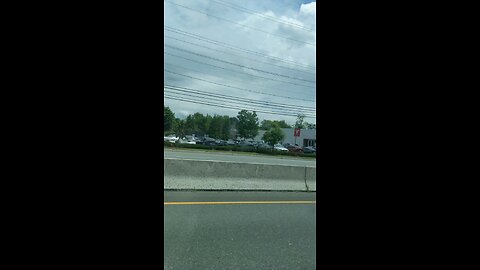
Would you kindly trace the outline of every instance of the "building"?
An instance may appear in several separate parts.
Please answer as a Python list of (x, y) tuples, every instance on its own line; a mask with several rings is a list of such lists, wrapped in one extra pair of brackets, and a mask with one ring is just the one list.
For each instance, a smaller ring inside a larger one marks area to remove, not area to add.
[[(296, 144), (300, 146), (301, 147), (312, 146), (316, 146), (316, 129), (301, 129), (300, 132), (300, 136), (295, 138), (294, 133), (295, 128), (281, 128), (284, 134), (284, 140), (280, 143), (283, 144), (288, 143), (292, 144)], [(263, 136), (266, 131), (264, 130), (259, 130), (259, 131), (258, 135), (253, 139), (256, 141), (261, 141)]]

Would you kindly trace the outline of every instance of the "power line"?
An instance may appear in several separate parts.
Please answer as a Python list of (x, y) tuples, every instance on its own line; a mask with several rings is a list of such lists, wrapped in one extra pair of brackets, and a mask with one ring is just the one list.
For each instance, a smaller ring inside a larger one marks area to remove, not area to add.
[(225, 6), (242, 11), (243, 12), (259, 16), (260, 17), (284, 24), (291, 26), (297, 27), (303, 30), (309, 31), (316, 32), (316, 30), (312, 28), (308, 28), (301, 25), (292, 23), (287, 21), (277, 19), (277, 18), (262, 14), (253, 10), (248, 9), (231, 3), (230, 2), (222, 1), (210, 0), (212, 1)]
[(281, 68), (288, 69), (293, 71), (300, 72), (312, 75), (316, 75), (313, 73), (309, 72), (298, 69), (291, 68), (267, 62), (261, 61), (257, 60), (259, 59), (250, 58), (231, 53), (217, 49), (206, 46), (205, 46), (187, 41), (175, 38), (170, 36), (164, 35), (164, 37), (165, 37), (189, 44), (199, 47), (200, 47), (214, 51), (239, 57), (253, 61), (261, 63), (275, 66)]
[(301, 41), (296, 39), (291, 38), (282, 36), (253, 27), (238, 23), (224, 18), (218, 17), (214, 15), (185, 6), (166, 0), (165, 1), (165, 2), (182, 7), (189, 10), (203, 14), (204, 14), (210, 17), (216, 18), (220, 20), (226, 21), (230, 23), (234, 24), (247, 28), (251, 29), (268, 34), (274, 36), (294, 41), (300, 43), (302, 43), (307, 44), (312, 46), (316, 46), (316, 44), (310, 43), (305, 41)]
[[(243, 85), (245, 84), (245, 80), (236, 75), (232, 77), (219, 76), (219, 74), (212, 71), (214, 73), (209, 73), (205, 71), (210, 70), (201, 67), (191, 68), (194, 66), (186, 65), (179, 65), (173, 64), (169, 62), (164, 61), (164, 68), (165, 70), (165, 65), (181, 69), (181, 71), (176, 72), (191, 71), (203, 76), (212, 76), (219, 79), (223, 79)], [(290, 87), (286, 89), (279, 87), (282, 84), (277, 84), (273, 87), (276, 92), (280, 91), (282, 92), (291, 93), (297, 91), (306, 91), (311, 93), (311, 90), (297, 87)], [(258, 93), (263, 94), (270, 94), (268, 91), (272, 90), (272, 86), (263, 86), (265, 82), (258, 81), (262, 86), (254, 83), (257, 81), (248, 81), (254, 84), (255, 89), (267, 91), (267, 92), (256, 91), (250, 90), (250, 92)], [(241, 73), (240, 75), (256, 76), (250, 74), (228, 69), (225, 70), (237, 73)], [(293, 98), (290, 96), (278, 96), (280, 97), (289, 98)], [(212, 83), (214, 83), (205, 79), (200, 79), (201, 80)], [(225, 86), (219, 83), (215, 82), (215, 84)], [(306, 101), (312, 101), (310, 100), (303, 100)], [(216, 65), (211, 67), (217, 67)], [(223, 67), (219, 67), (219, 68), (223, 69)], [(259, 78), (265, 78), (264, 76)], [(241, 87), (236, 89), (242, 89)], [(300, 94), (299, 92), (294, 94)], [(306, 96), (309, 93), (305, 93)]]
[(249, 76), (256, 77), (263, 79), (265, 79), (278, 82), (286, 83), (299, 86), (311, 88), (315, 89), (317, 87), (313, 86), (310, 86), (302, 85), (291, 82), (273, 79), (272, 78), (264, 77), (243, 72), (222, 67), (221, 67), (203, 62), (194, 60), (189, 58), (168, 53), (169, 52), (164, 52), (164, 54), (165, 54), (180, 58), (190, 61), (206, 65), (221, 69), (237, 73), (242, 73)]
[[(280, 113), (287, 113), (296, 115), (301, 114), (305, 114), (305, 113), (301, 111), (285, 110), (280, 110), (278, 109), (261, 107), (249, 105), (234, 103), (230, 104), (226, 103), (224, 103), (225, 101), (217, 98), (217, 99), (209, 97), (199, 96), (185, 96), (185, 95), (181, 93), (167, 92), (168, 91), (164, 92), (164, 96), (180, 98), (189, 98), (190, 100), (207, 102), (211, 103), (212, 102), (218, 102), (214, 104), (221, 104), (225, 106), (235, 106), (241, 109), (250, 110), (254, 111), (263, 110), (263, 111), (268, 110), (269, 112)], [(310, 116), (314, 116), (314, 114), (307, 114)]]
[[(196, 100), (189, 99), (176, 97), (168, 96), (169, 95), (165, 96), (164, 94), (164, 98), (170, 99), (187, 102), (192, 103), (201, 104), (209, 106), (225, 108), (227, 109), (240, 110), (244, 109), (244, 108), (233, 106), (226, 106), (222, 104), (220, 104), (209, 102), (204, 102)], [(297, 114), (293, 114), (281, 113), (267, 111), (259, 110), (253, 110), (253, 111), (262, 113), (278, 115), (289, 116), (297, 116)], [(314, 116), (307, 116), (307, 115), (304, 117), (309, 118), (317, 118)]]
[[(209, 83), (214, 84), (221, 86), (227, 87), (250, 92), (264, 95), (268, 95), (278, 97), (290, 99), (295, 100), (299, 100), (311, 102), (315, 102), (315, 101), (304, 99), (295, 98), (291, 97), (278, 95), (267, 93), (262, 92), (249, 89), (242, 88), (229, 85), (220, 83), (218, 83), (203, 79), (187, 75), (178, 73), (164, 69), (164, 71), (181, 76), (186, 77), (197, 80), (202, 81)], [(177, 65), (172, 65), (175, 66)]]
[(239, 97), (228, 95), (219, 94), (190, 88), (164, 84), (164, 88), (176, 91), (180, 91), (188, 93), (203, 95), (214, 97), (219, 97), (224, 99), (235, 100), (239, 102), (250, 104), (258, 104), (264, 106), (272, 106), (284, 108), (289, 109), (302, 110), (315, 112), (316, 108), (312, 107), (308, 107), (282, 103), (273, 102), (257, 100), (253, 99)]
[(290, 97), (288, 96), (284, 96), (267, 93), (262, 92), (244, 88), (242, 88), (226, 84), (219, 83), (191, 76), (174, 72), (166, 69), (164, 69), (164, 71), (181, 76), (189, 78), (196, 80), (203, 81), (208, 83), (215, 84), (221, 86), (237, 89), (243, 91), (245, 91), (258, 94), (271, 96), (284, 98), (285, 99), (289, 99), (306, 101), (315, 103), (315, 101), (313, 100), (303, 99)]
[[(222, 104), (214, 103), (210, 102), (206, 102), (178, 97), (176, 97), (165, 95), (164, 94), (164, 98), (169, 99), (198, 104), (201, 104), (209, 106), (224, 108), (234, 110), (248, 110), (245, 108), (233, 106), (226, 106)], [(261, 113), (271, 114), (275, 115), (292, 116), (296, 117), (298, 114), (281, 113), (277, 112), (266, 111), (253, 109), (248, 109), (249, 111), (253, 111)], [(306, 118), (316, 118), (316, 116), (313, 116), (305, 115)]]
[[(168, 62), (164, 62), (164, 64), (174, 67), (182, 69), (182, 71), (192, 71), (197, 73), (200, 72), (204, 75), (213, 75), (204, 72), (204, 69), (201, 71), (183, 66), (173, 64)], [(275, 86), (275, 90), (277, 91), (281, 91), (291, 93), (295, 91), (308, 91), (310, 90), (304, 89), (288, 89), (288, 90), (280, 88), (276, 85)], [(225, 85), (207, 80), (205, 79), (201, 79), (196, 77), (188, 76), (191, 78), (195, 78), (195, 79), (215, 84), (223, 86), (225, 86)], [(235, 82), (243, 84), (246, 82), (243, 80), (237, 80), (230, 78), (229, 77), (229, 81)], [(254, 86), (256, 87), (254, 88), (262, 89), (268, 91), (272, 90), (265, 87)], [(263, 94), (271, 94), (265, 92), (249, 90), (251, 92)], [(284, 97), (289, 98), (296, 99), (298, 98), (293, 98), (289, 96), (278, 96), (280, 97)], [(298, 99), (299, 100), (309, 101), (312, 102), (312, 100)], [(217, 74), (213, 74), (215, 77), (220, 78)], [(180, 76), (184, 76), (186, 77), (188, 75), (183, 74)], [(235, 89), (243, 89), (238, 87)], [(246, 75), (251, 75), (247, 73)], [(233, 77), (236, 78), (238, 77)]]
[(166, 44), (163, 46), (173, 49), (181, 51), (198, 56), (209, 59), (215, 61), (224, 63), (252, 70), (259, 72), (265, 73), (276, 76), (281, 77), (283, 77), (291, 79), (303, 81), (315, 84), (316, 82), (314, 81), (306, 80), (302, 78), (299, 78), (281, 74), (251, 67), (234, 63), (209, 56), (190, 51)]
[[(249, 106), (255, 109), (263, 109), (278, 110), (281, 112), (285, 112), (304, 113), (311, 114), (316, 112), (315, 108), (314, 110), (309, 109), (307, 110), (300, 107), (294, 108), (280, 108), (281, 105), (271, 104), (267, 105), (262, 103), (262, 101), (230, 96), (208, 92), (203, 91), (195, 89), (188, 88), (169, 85), (164, 85), (164, 91), (175, 91), (180, 92), (174, 94), (179, 94), (188, 95), (189, 97), (207, 99), (208, 101), (212, 101), (212, 99), (217, 99), (222, 102), (231, 103), (234, 105)], [(246, 103), (244, 104), (238, 104), (240, 103)]]
[(239, 47), (226, 43), (219, 41), (214, 40), (198, 35), (167, 26), (164, 26), (164, 30), (178, 34), (186, 36), (199, 40), (227, 48), (243, 52), (252, 54), (266, 58), (287, 63), (293, 65), (301, 67), (308, 69), (316, 69), (316, 67), (303, 64), (293, 61), (277, 57), (272, 56), (262, 53), (246, 49)]
[[(201, 71), (199, 71), (197, 67), (197, 69), (192, 69), (192, 67), (181, 66), (167, 62), (164, 61), (164, 64), (174, 67), (179, 68), (183, 71), (192, 71), (198, 73), (202, 73), (202, 75), (208, 75), (212, 76), (212, 75), (218, 78), (223, 78), (217, 75), (219, 74), (210, 74), (205, 72), (205, 69), (201, 69)], [(281, 88), (276, 85), (275, 86), (275, 90), (277, 91), (281, 91), (289, 93), (291, 93), (295, 91), (310, 91), (309, 89), (297, 88), (291, 89), (293, 88), (285, 89)], [(243, 79), (239, 79), (238, 76), (236, 76), (232, 78), (228, 78), (229, 81), (236, 82), (242, 84), (246, 83)], [(253, 86), (258, 89), (262, 89), (266, 91), (270, 91), (271, 87), (267, 88), (263, 86)], [(287, 96), (280, 96), (283, 97), (291, 98), (293, 97)], [(239, 71), (227, 70), (233, 72), (237, 72)], [(256, 93), (264, 93), (266, 92), (261, 92), (257, 91)], [(248, 73), (244, 74), (242, 75), (251, 75)], [(304, 100), (307, 101), (312, 101), (310, 100)], [(265, 77), (260, 77), (263, 78)], [(207, 81), (210, 82), (212, 81)], [(282, 82), (284, 81), (279, 81)], [(303, 99), (298, 99), (301, 100)]]
[[(174, 94), (181, 95), (181, 97), (184, 97), (205, 99), (208, 101), (215, 101), (219, 102), (232, 103), (230, 104), (224, 104), (227, 105), (241, 106), (243, 107), (247, 106), (253, 109), (267, 109), (283, 113), (285, 112), (292, 113), (307, 113), (312, 114), (316, 112), (312, 111), (306, 112), (302, 110), (288, 109), (284, 108), (270, 107), (264, 105), (258, 104), (254, 104), (244, 101), (231, 101), (227, 99), (213, 96), (205, 94), (194, 93), (190, 93), (183, 90), (177, 90), (181, 93), (171, 92), (176, 90), (166, 88), (164, 93), (169, 94)], [(241, 104), (245, 102), (247, 104)]]

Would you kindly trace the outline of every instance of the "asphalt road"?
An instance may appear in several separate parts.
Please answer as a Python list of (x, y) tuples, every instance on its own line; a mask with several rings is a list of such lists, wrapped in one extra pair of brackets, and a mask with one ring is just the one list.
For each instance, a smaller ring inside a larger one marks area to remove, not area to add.
[(228, 161), (242, 162), (246, 163), (265, 164), (283, 165), (300, 166), (307, 166), (316, 167), (316, 159), (310, 158), (284, 157), (286, 156), (266, 156), (246, 154), (238, 153), (234, 152), (230, 153), (222, 152), (222, 153), (202, 151), (182, 150), (169, 150), (164, 149), (164, 158), (188, 159), (201, 160)]
[(215, 269), (316, 269), (316, 194), (303, 192), (227, 192), (205, 191), (184, 192), (180, 191), (164, 191), (164, 269), (189, 269), (194, 270)]

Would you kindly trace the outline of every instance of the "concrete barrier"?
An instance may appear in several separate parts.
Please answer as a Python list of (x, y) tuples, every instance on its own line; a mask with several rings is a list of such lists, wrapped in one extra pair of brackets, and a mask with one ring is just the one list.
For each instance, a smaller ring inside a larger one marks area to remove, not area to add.
[(305, 167), (305, 181), (308, 191), (316, 191), (316, 167)]
[(306, 184), (307, 180), (314, 183), (315, 171), (315, 167), (309, 167), (307, 171), (303, 166), (291, 166), (226, 162), (192, 160), (174, 159), (164, 159), (164, 189), (191, 189), (214, 190), (277, 190), (300, 191), (307, 191)]

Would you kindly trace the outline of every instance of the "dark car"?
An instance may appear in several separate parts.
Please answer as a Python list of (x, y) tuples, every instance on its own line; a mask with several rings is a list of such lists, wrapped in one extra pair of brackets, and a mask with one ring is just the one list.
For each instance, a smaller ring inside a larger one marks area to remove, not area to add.
[(237, 144), (240, 146), (253, 146), (253, 143), (249, 141), (241, 141)]
[(269, 145), (265, 143), (260, 143), (257, 145), (257, 149), (273, 149), (273, 146)]
[(214, 141), (205, 141), (204, 140), (203, 145), (208, 146), (217, 146), (216, 142)]
[(202, 142), (203, 145), (208, 146), (216, 146), (217, 144), (215, 140), (216, 139), (210, 138), (204, 138)]
[(303, 150), (300, 146), (296, 145), (288, 144), (290, 145), (285, 146), (290, 152), (301, 153), (303, 152)]
[(227, 142), (224, 140), (217, 140), (216, 143), (217, 146), (227, 146)]
[(304, 153), (316, 153), (316, 149), (315, 148), (311, 146), (306, 146), (308, 147), (304, 147), (303, 150)]

